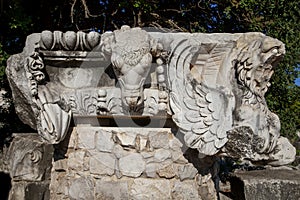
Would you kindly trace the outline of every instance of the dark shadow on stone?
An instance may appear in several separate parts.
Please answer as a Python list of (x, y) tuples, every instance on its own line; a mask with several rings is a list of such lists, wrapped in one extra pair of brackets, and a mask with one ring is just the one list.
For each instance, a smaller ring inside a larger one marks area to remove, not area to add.
[(219, 193), (220, 189), (219, 184), (220, 179), (219, 176), (219, 158), (215, 156), (207, 156), (203, 158), (199, 158), (199, 153), (197, 149), (193, 149), (189, 148), (183, 154), (186, 159), (191, 163), (192, 163), (194, 167), (198, 170), (198, 172), (201, 176), (205, 176), (206, 175), (211, 174), (211, 178), (214, 183), (214, 187), (216, 192), (217, 198), (219, 200), (220, 200), (220, 196)]
[(71, 128), (70, 126), (68, 132), (63, 141), (62, 141), (58, 144), (53, 145), (54, 149), (54, 153), (53, 155), (54, 161), (60, 160), (61, 159), (65, 159), (69, 144), (71, 135), (73, 131), (74, 127), (75, 126), (71, 126)]
[(150, 88), (154, 86), (155, 87), (154, 85), (158, 85), (157, 84), (155, 81), (154, 83), (150, 74), (154, 73), (157, 67), (157, 64), (156, 63), (152, 63), (149, 73), (149, 75), (147, 76), (143, 86), (143, 88)]
[(244, 185), (243, 180), (242, 182), (239, 178), (235, 177), (232, 177), (230, 180), (231, 189), (231, 193), (232, 197), (230, 197), (234, 200), (245, 200), (244, 189)]
[(11, 185), (11, 179), (9, 175), (10, 174), (8, 174), (1, 172), (0, 173), (0, 199), (3, 200), (7, 200), (9, 195), (10, 190), (12, 186)]
[(103, 116), (99, 116), (98, 119), (98, 125), (102, 127), (138, 127), (155, 128), (159, 127), (160, 128), (173, 128), (175, 125), (171, 118), (167, 116), (160, 117), (150, 116), (146, 116), (130, 115), (128, 116), (106, 116), (108, 117)]
[(211, 156), (207, 156), (203, 158), (199, 158), (198, 155), (199, 153), (197, 149), (193, 149), (189, 148), (184, 152), (184, 157), (191, 163), (194, 165), (194, 166), (198, 171), (201, 175), (206, 175), (210, 173), (211, 173), (211, 169), (216, 161), (216, 157)]
[(230, 192), (218, 191), (225, 196), (230, 199), (234, 199), (234, 197), (231, 192)]
[(99, 87), (114, 87), (117, 83), (117, 78), (113, 69), (112, 64), (109, 64), (107, 68), (105, 69), (103, 74), (101, 76), (97, 85)]

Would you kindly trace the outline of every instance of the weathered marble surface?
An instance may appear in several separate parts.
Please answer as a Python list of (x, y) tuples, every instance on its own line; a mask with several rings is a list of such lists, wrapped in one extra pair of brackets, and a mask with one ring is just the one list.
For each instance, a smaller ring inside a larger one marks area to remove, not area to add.
[(41, 181), (45, 179), (49, 175), (51, 168), (51, 164), (53, 153), (53, 147), (49, 144), (45, 144), (37, 134), (27, 133), (20, 133), (18, 134), (13, 134), (13, 139), (9, 147), (7, 152), (6, 152), (4, 160), (7, 165), (7, 169), (13, 181)]
[(260, 200), (270, 199), (283, 200), (289, 199), (290, 200), (296, 200), (300, 199), (300, 174), (299, 170), (275, 169), (270, 169), (266, 170), (250, 171), (239, 172), (235, 173), (234, 177), (231, 182), (231, 189), (235, 199)]
[(9, 200), (43, 200), (50, 199), (49, 182), (44, 181), (42, 182), (34, 182), (21, 181), (17, 182), (13, 182), (9, 197)]
[(16, 110), (21, 120), (36, 130), (43, 141), (33, 136), (15, 137), (9, 149), (7, 163), (13, 182), (12, 195), (22, 198), (38, 187), (30, 181), (39, 181), (43, 183), (37, 198), (48, 198), (46, 188), (49, 183), (48, 172), (50, 166), (45, 165), (52, 157), (52, 143), (56, 147), (53, 156), (50, 187), (50, 199), (215, 199), (216, 195), (212, 178), (216, 178), (217, 169), (215, 162), (219, 156), (227, 156), (260, 164), (283, 165), (290, 163), (295, 159), (295, 149), (286, 138), (280, 136), (280, 122), (277, 116), (268, 109), (264, 96), (270, 84), (273, 69), (285, 53), (284, 43), (260, 33), (217, 34), (187, 33), (170, 33), (148, 32), (139, 28), (124, 26), (119, 30), (102, 34), (97, 33), (46, 31), (28, 36), (23, 52), (10, 57), (6, 71), (12, 90)]
[[(277, 116), (268, 109), (264, 95), (270, 85), (269, 81), (273, 73), (273, 68), (285, 53), (284, 43), (259, 33), (230, 34), (168, 33), (147, 32), (138, 28), (123, 27), (119, 30), (101, 34), (94, 32), (87, 33), (79, 32), (42, 31), (44, 32), (29, 35), (23, 53), (12, 56), (8, 61), (7, 73), (12, 89), (17, 112), (24, 123), (36, 129), (45, 140), (53, 144), (61, 142), (67, 133), (72, 116), (89, 117), (98, 115), (104, 117), (125, 116), (138, 118), (142, 116), (171, 117), (184, 135), (185, 144), (189, 147), (198, 150), (200, 156), (225, 155), (250, 160), (254, 162), (265, 161), (272, 165), (282, 165), (292, 162), (295, 156), (295, 150), (287, 139), (280, 137), (280, 122)], [(244, 149), (233, 148), (240, 143)]]
[(12, 135), (12, 141), (9, 146), (8, 149), (2, 152), (3, 154), (2, 162), (3, 162), (2, 170), (10, 175), (11, 181), (11, 187), (8, 199), (12, 200), (23, 199), (25, 200), (30, 199), (49, 199), (50, 192), (49, 188), (50, 180), (50, 174), (52, 166), (53, 150), (53, 145), (46, 143), (35, 133), (19, 133)]

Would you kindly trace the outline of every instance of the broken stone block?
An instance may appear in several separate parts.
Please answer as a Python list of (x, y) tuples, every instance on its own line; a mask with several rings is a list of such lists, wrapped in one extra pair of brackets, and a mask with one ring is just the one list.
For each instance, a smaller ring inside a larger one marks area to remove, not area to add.
[(112, 132), (110, 131), (104, 130), (100, 130), (96, 132), (96, 147), (99, 151), (104, 152), (112, 152), (113, 149), (115, 144), (112, 138)]
[(190, 179), (194, 179), (194, 178), (198, 172), (198, 171), (193, 165), (189, 163), (189, 164), (184, 165), (180, 165), (178, 168), (178, 173), (180, 180)]
[(95, 130), (88, 128), (90, 129), (85, 129), (85, 127), (77, 127), (78, 139), (78, 148), (85, 149), (94, 149), (95, 147), (96, 136), (95, 138), (96, 131)]
[(81, 177), (73, 179), (70, 180), (69, 197), (72, 200), (93, 200), (94, 198), (94, 184), (93, 180), (89, 177)]
[(129, 199), (128, 183), (125, 181), (112, 181), (100, 180), (96, 180), (95, 193), (95, 199), (103, 200), (124, 199)]
[[(220, 155), (220, 150), (230, 156), (255, 162), (264, 161), (274, 166), (292, 163), (296, 152), (288, 140), (280, 137), (280, 122), (278, 116), (267, 108), (265, 97), (274, 68), (285, 53), (285, 45), (278, 40), (259, 33), (213, 34), (191, 33), (160, 33), (123, 26), (118, 30), (101, 34), (95, 32), (85, 33), (81, 31), (77, 32), (45, 31), (29, 35), (22, 53), (9, 57), (6, 72), (12, 91), (15, 108), (22, 121), (35, 129), (42, 138), (52, 144), (58, 144), (64, 140), (69, 130), (72, 116), (79, 133), (77, 148), (95, 149), (95, 130), (84, 132), (86, 127), (104, 124), (123, 127), (114, 132), (115, 142), (129, 149), (139, 151), (146, 146), (150, 149), (168, 149), (172, 145), (171, 149), (178, 148), (168, 141), (174, 139), (174, 135), (160, 128), (165, 122), (173, 127), (176, 132), (182, 134), (181, 143), (192, 149), (197, 149), (202, 157)], [(98, 145), (101, 151), (111, 151), (112, 147), (103, 144)], [(133, 127), (147, 126), (152, 129), (147, 132), (145, 127), (139, 134)], [(149, 138), (149, 142), (140, 138), (137, 145), (135, 137), (140, 134)]]
[(265, 170), (241, 171), (234, 173), (234, 176), (231, 180), (231, 192), (234, 198), (234, 199), (247, 200), (263, 200), (267, 199), (286, 200), (300, 200), (300, 170), (275, 169), (267, 169)]
[(192, 181), (187, 181), (183, 182), (179, 181), (177, 181), (174, 183), (174, 187), (172, 189), (172, 199), (189, 200), (201, 200), (201, 198), (198, 193), (198, 189), (196, 183)]
[(116, 160), (116, 159), (113, 154), (97, 152), (93, 152), (91, 156), (90, 157), (90, 172), (91, 174), (106, 175), (113, 175), (115, 170)]
[(164, 199), (164, 200), (171, 199), (171, 190), (170, 181), (166, 180), (148, 179), (143, 178), (139, 178), (134, 180), (130, 190), (130, 199), (139, 200), (141, 200)]
[(42, 141), (40, 137), (36, 134), (32, 133), (21, 133), (17, 134), (13, 134), (13, 139), (9, 147), (8, 151), (6, 155), (6, 159), (8, 163), (10, 175), (14, 182), (20, 180), (33, 181), (40, 181), (49, 178), (51, 168), (51, 164), (54, 148), (53, 150), (53, 146)]
[[(21, 120), (35, 129), (46, 142), (57, 145), (55, 159), (66, 159), (69, 167), (66, 171), (63, 165), (52, 171), (58, 175), (53, 185), (66, 185), (68, 192), (56, 190), (58, 194), (52, 198), (79, 199), (95, 199), (94, 183), (95, 179), (129, 180), (129, 199), (164, 199), (181, 198), (183, 194), (192, 199), (195, 195), (192, 180), (198, 172), (209, 172), (221, 152), (232, 157), (257, 162), (262, 161), (272, 165), (282, 165), (292, 162), (296, 152), (287, 139), (280, 137), (280, 122), (277, 115), (268, 110), (264, 96), (275, 66), (285, 53), (285, 48), (282, 42), (259, 33), (221, 34), (147, 32), (138, 28), (122, 26), (120, 30), (101, 34), (97, 33), (46, 31), (28, 36), (23, 52), (10, 58), (6, 70), (11, 87), (15, 106)], [(15, 138), (9, 150), (8, 163), (13, 181), (34, 181), (44, 179), (49, 171), (48, 153), (52, 159), (51, 151), (43, 147), (49, 147), (36, 140), (25, 141)], [(213, 199), (213, 181), (204, 177), (199, 188), (202, 199)], [(98, 198), (107, 198), (111, 195), (123, 196), (117, 193), (109, 193), (102, 184), (98, 182)], [(76, 138), (65, 138), (71, 128), (70, 123), (72, 116), (75, 123)], [(122, 192), (127, 188), (107, 182), (108, 186), (119, 188)], [(181, 190), (191, 183), (188, 194)], [(98, 125), (121, 127), (104, 128)], [(166, 125), (173, 128), (159, 128)], [(141, 151), (152, 152), (147, 155)], [(149, 165), (155, 161), (158, 165)], [(82, 173), (86, 176), (78, 178)], [(185, 154), (186, 160), (180, 154)]]
[(138, 153), (132, 153), (128, 155), (119, 159), (119, 169), (122, 174), (126, 176), (133, 177), (138, 177), (142, 174), (145, 169), (146, 166), (145, 161), (144, 161), (142, 156)]
[(171, 156), (172, 156), (170, 151), (165, 149), (158, 149), (157, 151), (156, 149), (154, 156), (154, 160), (157, 162), (162, 162), (169, 158), (171, 158)]
[(17, 182), (13, 182), (13, 183), (9, 196), (9, 200), (28, 200), (26, 199), (38, 200), (49, 199), (50, 197), (49, 186), (49, 182), (44, 181), (40, 182), (33, 182), (19, 181)]

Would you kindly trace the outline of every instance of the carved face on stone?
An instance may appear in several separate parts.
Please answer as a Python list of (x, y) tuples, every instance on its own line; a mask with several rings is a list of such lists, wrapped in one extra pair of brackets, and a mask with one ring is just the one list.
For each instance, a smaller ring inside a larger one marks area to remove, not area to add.
[(118, 78), (118, 81), (120, 85), (123, 105), (131, 110), (137, 107), (142, 105), (144, 101), (143, 92), (143, 87), (145, 80), (149, 73), (151, 66), (152, 60), (152, 56), (150, 52), (151, 46), (151, 39), (148, 33), (138, 28), (131, 29), (127, 27), (122, 27), (122, 29), (118, 31), (115, 31), (115, 42), (112, 46), (112, 52), (111, 61), (115, 72)]
[(259, 96), (262, 97), (264, 96), (270, 86), (270, 79), (273, 74), (273, 66), (279, 61), (278, 57), (281, 57), (284, 53), (284, 48), (283, 44), (279, 41), (272, 38), (267, 37), (262, 41), (255, 41), (249, 45), (245, 52), (240, 54), (240, 65), (238, 68), (239, 80), (243, 85), (249, 87), (250, 91)]
[(270, 85), (270, 79), (273, 73), (273, 66), (277, 64), (277, 63), (285, 52), (284, 44), (273, 38), (266, 37), (263, 39), (254, 41), (248, 45), (243, 49), (238, 57), (239, 61), (237, 65), (238, 80), (240, 84), (246, 87), (241, 99), (242, 102), (240, 107), (236, 109), (236, 114), (237, 118), (236, 123), (239, 126), (250, 126), (252, 129), (262, 141), (261, 147), (257, 147), (257, 151), (260, 153), (269, 153), (275, 148), (277, 140), (280, 134), (280, 122), (277, 115), (273, 113), (267, 108), (264, 96)]

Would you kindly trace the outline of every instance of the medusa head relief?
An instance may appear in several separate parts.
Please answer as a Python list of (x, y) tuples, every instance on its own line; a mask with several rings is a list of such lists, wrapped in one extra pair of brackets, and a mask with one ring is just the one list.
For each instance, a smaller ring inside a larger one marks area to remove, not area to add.
[(278, 40), (266, 37), (262, 40), (257, 40), (253, 41), (250, 45), (246, 45), (242, 50), (237, 59), (238, 60), (236, 68), (238, 76), (239, 83), (246, 87), (254, 94), (261, 98), (264, 98), (264, 96), (270, 86), (270, 79), (273, 74), (273, 66), (277, 64), (280, 59), (285, 53), (284, 44)]
[[(251, 159), (256, 160), (257, 156), (262, 160), (280, 160), (278, 157), (281, 156), (281, 162), (290, 162), (291, 158), (285, 156), (292, 154), (293, 151), (291, 147), (280, 135), (280, 121), (277, 115), (270, 111), (267, 106), (266, 101), (264, 96), (270, 86), (270, 79), (273, 74), (273, 68), (283, 56), (285, 52), (284, 44), (278, 40), (268, 37), (264, 37), (259, 40), (252, 41), (246, 45), (241, 50), (237, 57), (237, 61), (235, 66), (238, 84), (240, 90), (241, 98), (237, 105), (235, 112), (235, 127), (249, 127), (255, 139), (256, 146), (253, 147), (254, 151)], [(288, 146), (291, 150), (283, 149), (281, 147), (283, 142), (287, 144), (283, 146)], [(275, 165), (278, 163), (272, 163)]]

